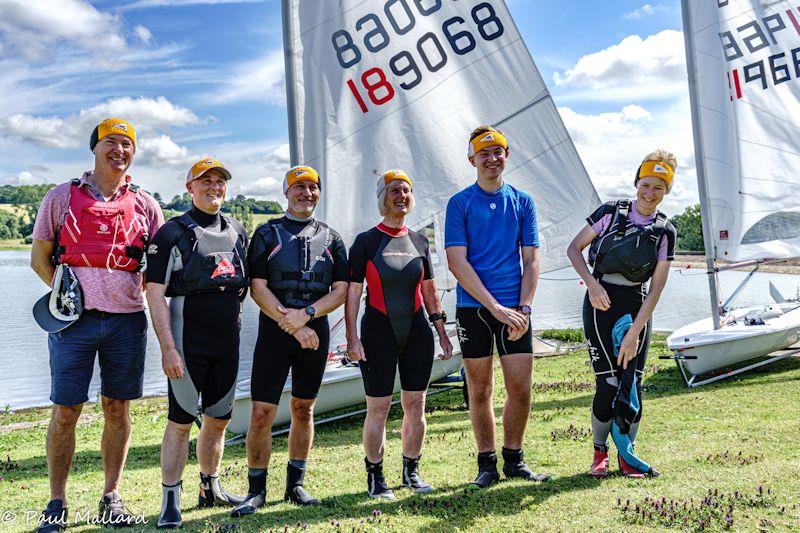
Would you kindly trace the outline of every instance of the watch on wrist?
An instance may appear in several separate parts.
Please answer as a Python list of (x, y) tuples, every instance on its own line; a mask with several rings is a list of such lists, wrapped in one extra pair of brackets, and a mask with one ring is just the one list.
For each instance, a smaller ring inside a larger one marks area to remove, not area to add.
[(447, 320), (447, 315), (445, 311), (440, 311), (442, 312), (430, 314), (429, 316), (429, 320), (432, 324), (433, 323), (438, 320), (442, 320), (445, 324)]
[(532, 310), (530, 306), (526, 305), (521, 305), (517, 307), (518, 311), (528, 316), (532, 315)]
[(315, 317), (316, 312), (315, 308), (311, 305), (308, 305), (305, 309), (306, 314), (309, 315), (310, 319), (314, 319)]

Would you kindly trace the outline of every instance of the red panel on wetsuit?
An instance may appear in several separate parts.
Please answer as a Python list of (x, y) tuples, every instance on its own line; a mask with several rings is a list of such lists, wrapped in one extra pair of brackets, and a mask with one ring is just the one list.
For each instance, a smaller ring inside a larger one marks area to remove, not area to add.
[(371, 259), (366, 261), (366, 278), (368, 286), (368, 304), (385, 315), (388, 315), (380, 276), (372, 260)]
[(424, 275), (424, 268), (420, 275), (420, 277), (416, 287), (415, 294), (414, 312), (418, 311), (422, 305), (423, 299), (422, 301), (421, 285)]

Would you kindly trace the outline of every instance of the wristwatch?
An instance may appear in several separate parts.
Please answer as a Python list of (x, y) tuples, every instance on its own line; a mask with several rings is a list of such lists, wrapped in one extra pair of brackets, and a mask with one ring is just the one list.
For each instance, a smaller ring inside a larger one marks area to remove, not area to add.
[(311, 305), (308, 305), (305, 309), (306, 314), (309, 315), (310, 319), (314, 319), (316, 312), (315, 308)]
[(436, 313), (430, 314), (428, 318), (431, 323), (433, 323), (438, 320), (442, 320), (445, 324), (447, 320), (447, 315), (445, 311), (441, 311), (440, 313)]
[(517, 310), (522, 313), (529, 316), (531, 315), (532, 311), (531, 307), (527, 305), (522, 305), (517, 307)]

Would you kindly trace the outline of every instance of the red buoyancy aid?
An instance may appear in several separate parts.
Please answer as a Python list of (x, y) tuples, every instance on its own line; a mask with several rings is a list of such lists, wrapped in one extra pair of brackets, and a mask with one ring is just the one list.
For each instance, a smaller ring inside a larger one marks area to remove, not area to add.
[(97, 200), (78, 180), (73, 180), (71, 184), (69, 206), (63, 223), (58, 232), (58, 262), (73, 266), (84, 266), (131, 271), (139, 271), (144, 252), (147, 236), (146, 229), (136, 214), (137, 187), (129, 184), (120, 196), (110, 201)]

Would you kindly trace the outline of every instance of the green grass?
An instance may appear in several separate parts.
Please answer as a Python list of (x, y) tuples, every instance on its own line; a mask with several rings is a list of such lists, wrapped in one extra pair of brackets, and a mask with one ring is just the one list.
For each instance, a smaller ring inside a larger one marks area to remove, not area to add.
[(541, 338), (557, 340), (568, 343), (581, 343), (586, 341), (585, 336), (582, 330), (578, 329), (549, 329), (539, 332), (538, 334)]
[(11, 250), (31, 250), (31, 244), (25, 244), (22, 239), (8, 239), (6, 240), (0, 240), (0, 250), (6, 251)]
[[(475, 474), (475, 450), (468, 417), (458, 389), (429, 398), (428, 434), (423, 452), (422, 473), (439, 490), (425, 497), (399, 488), (395, 502), (375, 502), (366, 497), (360, 417), (319, 427), (309, 466), (307, 485), (326, 505), (313, 509), (298, 509), (281, 501), (287, 452), (286, 437), (275, 438), (267, 505), (256, 516), (233, 520), (224, 509), (199, 510), (194, 508), (198, 467), (193, 455), (184, 477), (183, 509), (186, 530), (219, 531), (237, 526), (237, 531), (277, 530), (388, 531), (545, 531), (701, 529), (725, 530), (725, 513), (731, 515), (734, 530), (787, 530), (800, 527), (800, 466), (798, 413), (800, 409), (800, 359), (789, 359), (734, 379), (695, 390), (686, 390), (672, 361), (659, 361), (655, 356), (666, 351), (662, 336), (654, 344), (645, 383), (644, 418), (636, 451), (663, 473), (658, 479), (631, 480), (615, 475), (601, 482), (584, 476), (592, 457), (589, 417), (594, 382), (584, 351), (536, 360), (534, 398), (525, 445), (528, 461), (538, 470), (554, 473), (554, 481), (543, 485), (508, 480), (478, 494), (466, 494), (463, 487)], [(19, 518), (26, 509), (39, 511), (47, 501), (46, 464), (43, 447), (45, 427), (29, 425), (12, 431), (0, 431), (0, 512), (17, 513), (18, 519), (1, 524), (4, 531), (30, 529)], [(134, 434), (122, 487), (127, 507), (145, 515), (153, 527), (160, 504), (159, 447), (166, 420), (164, 399), (150, 399), (134, 403)], [(102, 487), (102, 467), (98, 444), (103, 424), (96, 418), (79, 427), (76, 458), (68, 487), (71, 512), (94, 510)], [(223, 462), (223, 483), (231, 490), (242, 494), (246, 486), (246, 462), (244, 445), (228, 447)], [(394, 408), (389, 418), (385, 470), (391, 485), (399, 484), (401, 461), (399, 408)], [(0, 425), (46, 419), (46, 410), (0, 414)], [(495, 408), (499, 415), (505, 398), (502, 389), (496, 391)], [(85, 413), (96, 414), (95, 406), (86, 406)]]

